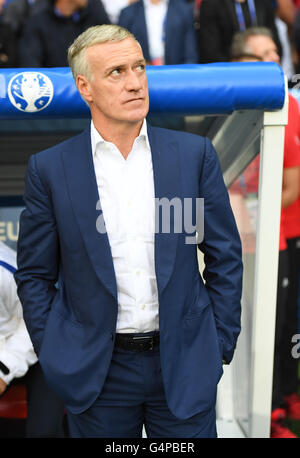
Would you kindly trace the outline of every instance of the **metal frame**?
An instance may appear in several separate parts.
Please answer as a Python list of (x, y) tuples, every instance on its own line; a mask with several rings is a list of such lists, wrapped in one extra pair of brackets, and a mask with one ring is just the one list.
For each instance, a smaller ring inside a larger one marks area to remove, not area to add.
[[(261, 113), (236, 112), (230, 117), (223, 119), (220, 129), (216, 129), (212, 139), (224, 166), (224, 180), (230, 184), (256, 155), (260, 150), (260, 166), (257, 233), (256, 238), (256, 252), (254, 256), (245, 256), (244, 290), (242, 300), (242, 330), (232, 364), (224, 369), (224, 374), (218, 387), (217, 410), (219, 437), (233, 437), (266, 438), (270, 437), (270, 421), (272, 394), (273, 363), (277, 288), (278, 257), (283, 160), (284, 144), (284, 131), (288, 115), (288, 92), (286, 86), (286, 97), (283, 109), (278, 111)], [(226, 166), (231, 147), (237, 159)], [(243, 153), (239, 155), (239, 148), (243, 148)], [(215, 130), (211, 126), (210, 133)], [(232, 135), (238, 131), (239, 135)]]
[(279, 234), (281, 207), (282, 179), (284, 144), (284, 131), (288, 118), (288, 96), (286, 96), (285, 106), (281, 111), (272, 113), (268, 112), (264, 114), (264, 128), (262, 134), (260, 165), (259, 202), (258, 215), (257, 245), (255, 269), (253, 324), (251, 356), (250, 407), (251, 415), (249, 433), (249, 437), (269, 437), (270, 431), (270, 421), (272, 394), (273, 362), (276, 310)]

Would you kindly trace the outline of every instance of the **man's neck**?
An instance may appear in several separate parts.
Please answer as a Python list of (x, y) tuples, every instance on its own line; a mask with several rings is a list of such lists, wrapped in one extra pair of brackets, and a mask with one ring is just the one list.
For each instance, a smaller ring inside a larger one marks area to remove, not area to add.
[(104, 140), (113, 143), (119, 150), (126, 160), (132, 149), (134, 141), (138, 136), (140, 132), (143, 122), (142, 120), (136, 123), (128, 123), (121, 125), (116, 126), (112, 124), (105, 126), (101, 123), (97, 122), (97, 120), (93, 119), (94, 126)]

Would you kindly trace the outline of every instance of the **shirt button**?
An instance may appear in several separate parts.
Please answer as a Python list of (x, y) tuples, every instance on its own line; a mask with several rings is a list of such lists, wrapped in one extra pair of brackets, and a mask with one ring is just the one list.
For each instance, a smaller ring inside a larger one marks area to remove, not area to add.
[(140, 270), (137, 270), (136, 273), (137, 276), (141, 275), (140, 274)]
[(145, 310), (146, 306), (144, 303), (141, 307), (142, 310)]

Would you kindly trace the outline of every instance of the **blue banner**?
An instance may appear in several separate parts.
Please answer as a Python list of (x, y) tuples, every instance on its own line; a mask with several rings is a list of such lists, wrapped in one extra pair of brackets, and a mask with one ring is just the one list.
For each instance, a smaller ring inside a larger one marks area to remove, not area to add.
[[(207, 114), (229, 114), (236, 110), (258, 109), (265, 110), (274, 110), (282, 108), (285, 96), (285, 84), (284, 75), (281, 67), (274, 63), (263, 63), (223, 63), (199, 65), (155, 66), (147, 66), (147, 71), (150, 99), (150, 113), (154, 115), (169, 114), (181, 116)], [(22, 69), (0, 69), (0, 119), (83, 118), (90, 116), (89, 108), (78, 93), (71, 72), (69, 68), (56, 68)]]

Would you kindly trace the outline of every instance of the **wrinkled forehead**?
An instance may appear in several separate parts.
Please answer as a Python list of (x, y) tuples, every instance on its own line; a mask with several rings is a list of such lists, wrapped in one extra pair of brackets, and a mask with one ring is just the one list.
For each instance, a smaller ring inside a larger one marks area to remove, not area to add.
[(86, 53), (87, 59), (91, 68), (99, 67), (103, 70), (108, 67), (115, 66), (123, 65), (127, 63), (133, 62), (144, 59), (142, 49), (139, 43), (135, 40), (131, 38), (127, 38), (118, 42), (110, 41), (103, 43), (96, 44), (91, 46), (86, 49)]

